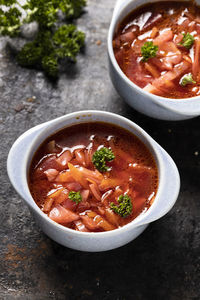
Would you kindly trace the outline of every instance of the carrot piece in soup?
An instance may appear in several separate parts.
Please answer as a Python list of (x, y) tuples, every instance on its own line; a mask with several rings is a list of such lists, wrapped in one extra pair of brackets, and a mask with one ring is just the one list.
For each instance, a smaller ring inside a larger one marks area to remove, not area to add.
[(54, 189), (49, 195), (48, 193), (48, 197), (50, 197), (54, 199), (57, 199), (55, 198), (59, 197), (60, 193), (64, 190), (63, 186), (62, 188), (58, 188), (58, 189), (54, 191)]
[(83, 175), (83, 176), (88, 178), (96, 182), (96, 183), (100, 183), (103, 178), (103, 175), (97, 170), (93, 171), (83, 167), (80, 167), (79, 169)]
[(99, 184), (99, 189), (102, 191), (106, 189), (118, 186), (121, 182), (120, 178), (106, 178), (108, 179), (104, 179), (102, 180), (100, 186)]
[(82, 168), (77, 168), (70, 163), (68, 163), (68, 166), (70, 170), (71, 174), (75, 181), (79, 182), (83, 187), (87, 189), (88, 185), (88, 184), (84, 176), (84, 174), (82, 170)]
[(145, 66), (146, 70), (155, 78), (157, 78), (161, 75), (160, 74), (153, 65), (147, 62), (146, 61)]
[(45, 213), (48, 213), (50, 210), (53, 204), (54, 200), (54, 198), (48, 197), (47, 197), (44, 203), (43, 210)]
[(57, 182), (63, 183), (67, 182), (71, 182), (75, 180), (74, 179), (70, 171), (69, 170), (65, 170), (67, 171), (64, 171), (58, 174), (58, 175), (55, 180)]
[(108, 231), (116, 229), (116, 226), (113, 225), (108, 222), (102, 217), (99, 215), (98, 214), (95, 218), (95, 222), (97, 222), (100, 227), (101, 228), (106, 231)]
[(68, 197), (69, 191), (66, 189), (62, 189), (60, 193), (55, 199), (55, 204), (60, 204), (65, 201)]
[(80, 215), (81, 219), (83, 223), (88, 229), (92, 231), (97, 230), (99, 229), (99, 225), (98, 224), (94, 222), (93, 218), (92, 218), (87, 215)]
[(190, 57), (186, 55), (183, 55), (183, 59), (190, 63), (191, 65), (192, 63), (192, 61)]
[(116, 227), (111, 224), (108, 222), (101, 216), (92, 211), (90, 212), (87, 213), (87, 214), (89, 218), (93, 218), (93, 220), (97, 225), (98, 227), (102, 228), (106, 231), (112, 230), (116, 228)]

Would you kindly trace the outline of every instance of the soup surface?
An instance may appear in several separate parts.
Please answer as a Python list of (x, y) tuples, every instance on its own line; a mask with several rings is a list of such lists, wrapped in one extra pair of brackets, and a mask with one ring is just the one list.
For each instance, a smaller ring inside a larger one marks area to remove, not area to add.
[(144, 90), (157, 95), (170, 98), (181, 98), (192, 97), (200, 95), (200, 8), (192, 2), (167, 1), (163, 2), (149, 3), (135, 10), (122, 21), (114, 37), (113, 46), (116, 59), (120, 67), (129, 79)]
[(112, 230), (122, 226), (128, 223), (141, 213), (148, 209), (155, 197), (158, 183), (158, 174), (154, 159), (149, 151), (143, 143), (135, 136), (129, 132), (119, 127), (110, 124), (98, 122), (92, 123), (83, 123), (66, 128), (58, 132), (46, 140), (37, 151), (32, 162), (29, 173), (29, 187), (34, 200), (43, 212), (56, 222), (72, 229), (85, 232), (98, 232)]

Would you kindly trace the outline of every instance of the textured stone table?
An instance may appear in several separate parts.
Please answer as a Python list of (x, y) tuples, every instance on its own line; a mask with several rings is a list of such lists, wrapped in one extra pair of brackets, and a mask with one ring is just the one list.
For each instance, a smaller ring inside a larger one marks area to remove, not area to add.
[[(106, 49), (106, 42), (108, 29), (115, 0), (90, 0), (85, 14), (78, 21), (79, 27), (87, 33), (86, 49), (84, 53), (80, 55), (77, 65), (69, 69), (68, 73), (62, 75), (57, 83), (52, 85), (41, 72), (19, 68), (6, 49), (2, 38), (0, 45), (0, 125), (1, 136), (0, 151), (1, 155), (0, 224), (0, 299), (40, 300), (53, 299), (101, 299), (122, 300), (126, 299), (163, 300), (183, 300), (200, 299), (200, 141), (199, 118), (182, 122), (167, 122), (150, 119), (138, 113), (126, 105), (115, 91), (110, 81), (108, 73)], [(166, 149), (176, 162), (180, 172), (182, 184), (180, 195), (176, 204), (169, 214), (149, 226), (147, 230), (137, 239), (124, 247), (112, 251), (101, 253), (83, 253), (65, 248), (55, 243), (42, 233), (36, 224), (28, 209), (9, 183), (6, 171), (6, 160), (9, 149), (17, 137), (32, 126), (70, 112), (83, 109), (95, 109), (111, 111), (129, 118), (141, 126), (159, 143)]]

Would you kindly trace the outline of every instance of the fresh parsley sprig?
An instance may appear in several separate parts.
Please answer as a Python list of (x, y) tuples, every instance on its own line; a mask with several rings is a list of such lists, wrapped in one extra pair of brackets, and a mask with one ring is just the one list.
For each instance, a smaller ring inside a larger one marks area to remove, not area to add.
[[(56, 78), (58, 75), (60, 61), (66, 58), (71, 61), (76, 62), (76, 57), (84, 43), (85, 37), (84, 33), (77, 30), (75, 25), (67, 23), (71, 20), (80, 16), (83, 8), (86, 4), (86, 0), (27, 0), (26, 4), (22, 5), (16, 0), (0, 0), (0, 35), (7, 35), (11, 37), (19, 35), (21, 26), (26, 23), (37, 22), (39, 28), (38, 33), (33, 41), (26, 43), (17, 56), (17, 59), (20, 65), (26, 67), (30, 67), (42, 69), (49, 77)], [(62, 13), (67, 24), (60, 26), (59, 11)]]
[(82, 201), (82, 197), (80, 191), (76, 192), (74, 191), (70, 191), (68, 196), (70, 200), (76, 203), (77, 204), (78, 204)]
[(194, 42), (194, 38), (191, 34), (187, 32), (188, 33), (183, 33), (183, 38), (181, 42), (180, 41), (180, 45), (185, 47), (186, 49), (190, 49), (192, 46)]
[(150, 58), (152, 58), (156, 56), (158, 50), (158, 46), (153, 44), (153, 42), (152, 41), (149, 41), (145, 42), (141, 48), (142, 60), (144, 62), (145, 62)]
[(132, 204), (131, 198), (126, 194), (127, 195), (120, 195), (117, 201), (118, 203), (118, 205), (117, 205), (112, 202), (110, 204), (110, 208), (117, 214), (124, 218), (128, 217), (132, 212), (133, 207)]
[(70, 24), (68, 25), (63, 25), (60, 27), (52, 34), (51, 31), (47, 30), (39, 32), (37, 36), (33, 42), (26, 43), (17, 56), (17, 60), (21, 66), (28, 67), (32, 67), (42, 69), (51, 77), (55, 79), (58, 75), (59, 69), (59, 61), (62, 59), (67, 58), (72, 61), (76, 62), (76, 56), (84, 44), (84, 40), (85, 36), (83, 32), (77, 31), (75, 25)]
[(104, 147), (98, 150), (93, 154), (92, 161), (95, 167), (101, 172), (105, 172), (109, 170), (109, 168), (106, 164), (106, 162), (110, 162), (110, 161), (114, 160), (115, 156), (111, 149)]
[(194, 80), (191, 73), (187, 74), (186, 74), (181, 78), (180, 83), (180, 85), (184, 87), (185, 86), (189, 84), (194, 84), (197, 82), (195, 81)]

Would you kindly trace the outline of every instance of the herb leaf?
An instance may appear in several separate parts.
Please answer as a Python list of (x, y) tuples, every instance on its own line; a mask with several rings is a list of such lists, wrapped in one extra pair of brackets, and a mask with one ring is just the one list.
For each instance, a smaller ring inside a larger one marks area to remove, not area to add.
[(197, 82), (195, 81), (194, 81), (191, 73), (187, 74), (186, 74), (181, 78), (180, 83), (180, 85), (184, 87), (185, 86), (189, 84), (194, 84)]
[(101, 172), (105, 172), (109, 170), (109, 167), (105, 165), (107, 161), (109, 162), (116, 158), (115, 157), (115, 156), (111, 149), (104, 147), (94, 153), (92, 159), (92, 161), (96, 168)]
[(68, 196), (71, 201), (76, 202), (76, 204), (78, 204), (82, 201), (82, 197), (80, 193), (80, 191), (76, 192), (74, 191), (70, 191)]
[(65, 58), (69, 59), (74, 62), (76, 61), (76, 56), (84, 44), (84, 40), (85, 36), (83, 32), (76, 30), (76, 26), (71, 24), (63, 25), (56, 30), (53, 35), (50, 30), (40, 31), (34, 41), (26, 44), (17, 55), (17, 60), (20, 65), (26, 67), (32, 67), (45, 70), (44, 71), (49, 77), (54, 78), (58, 77), (59, 65), (59, 61)]
[(194, 38), (191, 34), (187, 32), (188, 33), (183, 33), (183, 38), (181, 42), (180, 41), (180, 45), (184, 46), (185, 48), (190, 49), (194, 42)]
[(53, 0), (56, 1), (59, 3), (59, 7), (65, 15), (65, 16), (67, 19), (78, 18), (80, 15), (82, 11), (82, 9), (86, 4), (86, 0), (62, 0), (64, 1), (57, 0)]
[[(76, 63), (76, 57), (84, 43), (85, 37), (84, 33), (77, 30), (74, 24), (61, 25), (61, 21), (66, 20), (71, 20), (80, 16), (83, 8), (86, 4), (86, 0), (28, 0), (25, 5), (20, 5), (19, 0), (0, 0), (0, 35), (17, 36), (20, 32), (20, 27), (26, 23), (37, 22), (38, 26), (38, 32), (34, 40), (25, 44), (19, 52), (17, 56), (17, 60), (20, 65), (26, 67), (31, 67), (44, 70), (45, 73), (52, 78), (56, 78), (58, 75), (60, 60), (67, 59)], [(63, 15), (61, 20), (59, 16), (60, 10)], [(8, 6), (5, 11), (4, 6)]]
[(131, 198), (127, 195), (120, 195), (117, 201), (120, 204), (116, 205), (112, 202), (110, 204), (110, 208), (117, 214), (124, 218), (128, 217), (132, 212), (133, 207), (132, 204)]
[(0, 7), (0, 34), (5, 36), (6, 35), (13, 37), (18, 35), (21, 24), (20, 17), (21, 17), (21, 13), (16, 7), (12, 7), (8, 9), (10, 10), (4, 11)]
[(143, 58), (142, 59), (143, 62), (146, 62), (148, 59), (156, 56), (158, 50), (158, 46), (153, 44), (153, 42), (151, 41), (147, 41), (149, 42), (145, 42), (143, 46), (141, 48), (141, 53)]

